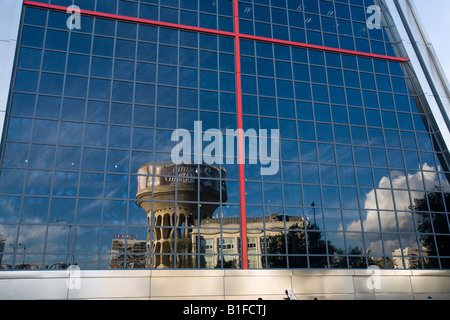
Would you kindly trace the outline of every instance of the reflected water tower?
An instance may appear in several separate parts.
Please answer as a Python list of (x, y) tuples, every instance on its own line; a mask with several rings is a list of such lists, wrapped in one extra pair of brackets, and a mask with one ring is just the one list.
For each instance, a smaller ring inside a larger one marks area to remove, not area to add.
[[(188, 228), (198, 224), (198, 219), (210, 218), (219, 205), (227, 201), (226, 184), (224, 180), (226, 173), (225, 169), (221, 170), (217, 167), (208, 165), (186, 164), (176, 165), (171, 162), (161, 162), (157, 163), (151, 163), (141, 166), (138, 171), (138, 192), (136, 196), (136, 204), (147, 212), (147, 224), (153, 227), (154, 233), (153, 240), (149, 229), (147, 240), (147, 251), (153, 254), (152, 268), (174, 268), (174, 253), (185, 254), (192, 254), (196, 249), (191, 238), (192, 229)], [(187, 256), (177, 256), (176, 266), (182, 266), (184, 262), (180, 260)], [(149, 267), (149, 259), (146, 266)]]

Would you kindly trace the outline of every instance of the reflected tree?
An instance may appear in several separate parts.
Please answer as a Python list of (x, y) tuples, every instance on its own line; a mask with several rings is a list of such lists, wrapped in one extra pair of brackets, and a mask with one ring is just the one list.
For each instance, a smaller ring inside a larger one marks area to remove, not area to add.
[[(449, 256), (450, 240), (450, 236), (434, 236), (430, 233), (439, 233), (448, 234), (449, 232), (448, 218), (446, 212), (450, 205), (450, 193), (445, 193), (440, 187), (436, 186), (423, 197), (414, 199), (414, 205), (411, 207), (412, 211), (416, 213), (417, 221), (417, 226), (418, 232), (422, 234), (420, 240), (421, 250), (423, 256)], [(440, 268), (438, 259), (424, 258), (424, 267), (428, 269), (436, 269)], [(430, 213), (429, 211), (438, 213)]]
[(189, 234), (186, 236), (177, 236), (176, 241), (176, 253), (177, 251), (176, 260), (176, 268), (194, 268), (194, 259), (192, 255), (189, 254), (192, 253), (193, 244), (192, 239)]
[[(323, 232), (317, 231), (320, 229), (314, 224), (308, 224), (305, 231), (297, 222), (289, 228), (286, 236), (283, 232), (270, 236), (266, 236), (265, 246), (261, 238), (261, 243), (262, 253), (267, 255), (267, 266), (265, 257), (262, 258), (262, 266), (265, 268), (286, 268), (287, 264), (286, 247), (286, 243), (289, 253), (289, 268), (307, 268), (306, 254), (308, 249), (309, 254), (321, 254), (325, 255), (327, 252), (327, 247), (330, 254), (338, 253), (336, 248), (330, 242), (326, 242), (323, 238)], [(324, 268), (329, 266), (326, 258), (317, 256), (310, 259), (310, 267), (315, 268)]]
[[(222, 257), (219, 259), (216, 266), (214, 267), (219, 269), (221, 268), (228, 269), (235, 269), (239, 268), (237, 259), (228, 260)], [(223, 265), (222, 267), (222, 263), (223, 261)]]

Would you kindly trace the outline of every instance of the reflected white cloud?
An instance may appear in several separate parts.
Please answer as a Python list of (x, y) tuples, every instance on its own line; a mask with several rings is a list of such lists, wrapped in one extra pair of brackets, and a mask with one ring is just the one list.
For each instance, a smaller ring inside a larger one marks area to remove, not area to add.
[[(377, 233), (381, 231), (386, 232), (397, 232), (397, 230), (414, 232), (413, 227), (411, 214), (409, 213), (414, 205), (414, 199), (422, 199), (425, 195), (425, 190), (431, 190), (436, 187), (443, 185), (443, 190), (448, 190), (448, 185), (439, 182), (438, 174), (435, 168), (425, 163), (422, 168), (414, 173), (405, 174), (399, 171), (391, 171), (391, 177), (385, 176), (381, 178), (376, 188), (367, 193), (364, 202), (364, 210), (361, 215), (362, 223), (365, 233), (366, 249), (370, 250), (374, 253), (383, 253), (382, 244)], [(398, 236), (394, 238), (384, 239), (384, 253), (389, 256), (396, 249), (400, 248)], [(361, 231), (361, 225), (359, 220), (354, 220), (349, 223), (347, 227), (347, 231)], [(417, 243), (413, 237), (409, 240), (405, 237), (402, 242), (402, 247), (417, 247)], [(347, 234), (350, 239), (352, 234)], [(404, 213), (398, 211), (409, 211)], [(397, 210), (397, 216), (394, 214)]]

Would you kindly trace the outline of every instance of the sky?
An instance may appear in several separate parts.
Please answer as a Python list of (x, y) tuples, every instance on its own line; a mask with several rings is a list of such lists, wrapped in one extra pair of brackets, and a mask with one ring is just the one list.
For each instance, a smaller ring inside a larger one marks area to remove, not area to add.
[(450, 0), (414, 0), (414, 3), (417, 9), (419, 17), (422, 23), (426, 33), (436, 52), (439, 60), (446, 74), (448, 80), (450, 80), (450, 34), (448, 24), (450, 20)]

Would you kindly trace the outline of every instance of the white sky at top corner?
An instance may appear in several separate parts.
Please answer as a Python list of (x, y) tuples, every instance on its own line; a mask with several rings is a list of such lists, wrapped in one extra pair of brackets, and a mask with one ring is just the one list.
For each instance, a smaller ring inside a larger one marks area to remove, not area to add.
[(414, 3), (423, 26), (428, 37), (435, 50), (439, 60), (449, 81), (450, 81), (450, 36), (448, 24), (450, 20), (450, 0), (414, 0)]

